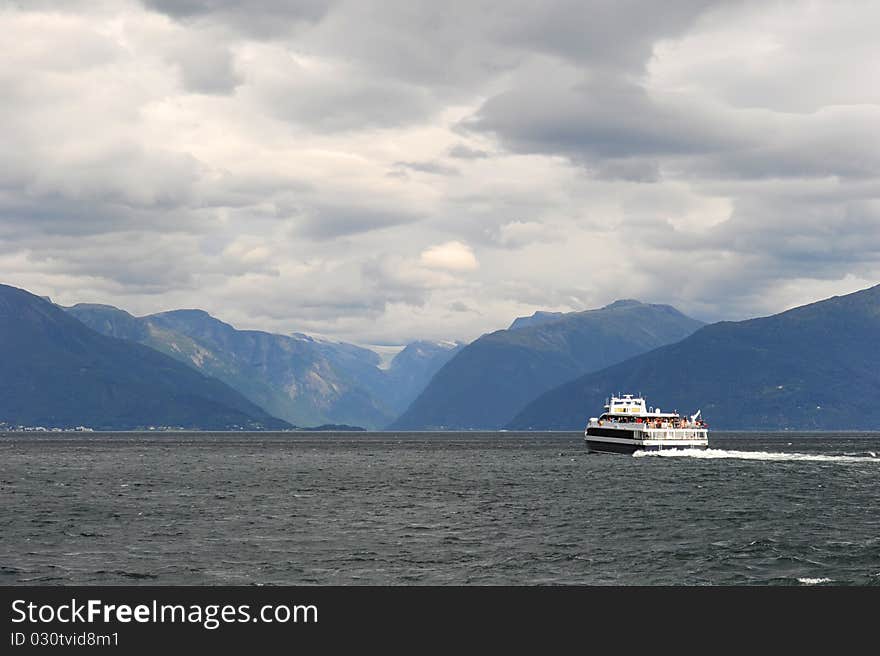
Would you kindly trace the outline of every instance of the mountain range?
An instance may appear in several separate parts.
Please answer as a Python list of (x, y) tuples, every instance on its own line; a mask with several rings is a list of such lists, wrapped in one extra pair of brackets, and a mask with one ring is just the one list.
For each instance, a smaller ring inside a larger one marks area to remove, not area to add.
[(525, 407), (506, 426), (511, 429), (582, 430), (589, 416), (597, 416), (610, 393), (623, 392), (643, 393), (651, 405), (691, 413), (699, 409), (713, 428), (778, 430), (793, 429), (877, 429), (880, 424), (880, 349), (876, 348), (880, 330), (880, 285), (848, 295), (837, 296), (767, 317), (707, 325), (685, 339), (596, 372), (583, 375), (543, 394)]
[(769, 430), (794, 429), (876, 429), (880, 422), (880, 353), (874, 346), (880, 327), (880, 286), (806, 305), (769, 317), (705, 325), (671, 307), (624, 299), (599, 309), (573, 313), (541, 312), (514, 320), (508, 328), (484, 335), (472, 343), (414, 341), (387, 359), (369, 348), (292, 333), (285, 335), (236, 328), (200, 310), (178, 310), (137, 317), (113, 306), (84, 304), (65, 308), (20, 289), (0, 284), (0, 424), (57, 427), (85, 426), (111, 430), (156, 427), (221, 430), (285, 429), (308, 425), (409, 429), (462, 429), (581, 430), (587, 418), (598, 413), (610, 393), (642, 393), (652, 406), (691, 413), (700, 409), (713, 428)]
[(452, 429), (497, 429), (503, 427), (528, 403), (543, 393), (584, 373), (597, 370), (660, 346), (682, 340), (704, 324), (683, 314), (671, 306), (648, 304), (633, 300), (620, 300), (599, 309), (570, 313), (537, 313), (531, 317), (516, 319), (508, 329), (486, 334), (462, 349), (437, 372), (423, 391), (391, 428), (401, 430)]
[(237, 429), (290, 429), (290, 424), (274, 417), (230, 387), (146, 346), (98, 334), (47, 300), (13, 287), (0, 284), (0, 419), (7, 424), (64, 428), (86, 426), (97, 429), (123, 429), (157, 427), (222, 430)]
[(178, 310), (137, 317), (111, 305), (79, 304), (65, 309), (80, 321), (99, 333), (149, 346), (207, 375), (222, 381), (271, 414), (296, 425), (345, 424), (375, 429), (386, 425), (402, 412), (433, 375), (463, 345), (452, 342), (416, 342), (408, 345), (384, 368), (378, 353), (352, 344), (322, 340), (299, 333), (284, 335), (252, 330), (239, 330), (201, 310)]

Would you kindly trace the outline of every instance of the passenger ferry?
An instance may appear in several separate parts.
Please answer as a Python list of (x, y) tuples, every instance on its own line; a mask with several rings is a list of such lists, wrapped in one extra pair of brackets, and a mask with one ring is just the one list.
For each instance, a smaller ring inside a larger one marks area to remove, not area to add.
[(620, 396), (612, 396), (605, 405), (603, 414), (599, 417), (591, 417), (585, 430), (585, 441), (589, 451), (620, 453), (630, 454), (640, 450), (653, 451), (672, 449), (706, 449), (708, 445), (708, 426), (700, 417), (700, 410), (691, 416), (682, 416), (677, 413), (663, 413), (660, 408), (648, 407), (644, 398), (626, 394)]

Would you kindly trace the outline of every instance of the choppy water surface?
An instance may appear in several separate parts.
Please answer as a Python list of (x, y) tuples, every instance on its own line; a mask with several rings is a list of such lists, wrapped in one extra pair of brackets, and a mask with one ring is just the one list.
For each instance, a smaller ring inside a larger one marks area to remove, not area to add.
[(710, 451), (642, 456), (586, 454), (580, 434), (98, 434), (87, 436), (0, 435), (0, 584), (786, 584), (880, 584), (880, 434), (712, 434)]

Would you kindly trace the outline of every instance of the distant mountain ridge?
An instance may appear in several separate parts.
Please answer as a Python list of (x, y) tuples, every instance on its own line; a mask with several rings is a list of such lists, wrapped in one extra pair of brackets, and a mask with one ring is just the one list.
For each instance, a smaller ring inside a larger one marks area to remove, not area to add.
[(39, 426), (65, 428), (84, 426), (96, 429), (116, 430), (155, 427), (220, 430), (235, 429), (288, 429), (290, 424), (274, 417), (225, 384), (204, 375), (151, 348), (96, 333), (47, 300), (15, 287), (0, 284), (0, 420), (10, 425)]
[(540, 313), (514, 321), (510, 329), (486, 334), (464, 348), (436, 373), (429, 384), (401, 417), (391, 424), (390, 429), (498, 429), (508, 423), (523, 406), (544, 392), (575, 377), (686, 337), (704, 324), (667, 305), (654, 305), (625, 299), (599, 309), (564, 314)]
[(415, 342), (397, 354), (386, 369), (379, 369), (381, 357), (373, 351), (351, 344), (321, 340), (299, 333), (283, 335), (251, 330), (239, 330), (199, 309), (178, 310), (137, 317), (112, 306), (91, 304), (79, 304), (66, 309), (70, 314), (100, 333), (149, 346), (227, 384), (270, 413), (299, 426), (334, 424), (380, 428), (400, 413), (421, 390), (431, 377), (462, 345), (455, 343)]
[(880, 349), (876, 347), (880, 329), (880, 285), (847, 295), (837, 296), (766, 317), (736, 322), (721, 322), (703, 327), (685, 339), (578, 378), (549, 391), (530, 403), (506, 426), (511, 429), (582, 430), (588, 418), (601, 412), (603, 400), (612, 392), (642, 392), (650, 404), (686, 412), (700, 410), (713, 429), (880, 430)]
[(513, 330), (547, 324), (560, 319), (564, 317), (566, 313), (560, 312), (535, 311), (530, 317), (517, 317), (509, 326), (508, 330)]

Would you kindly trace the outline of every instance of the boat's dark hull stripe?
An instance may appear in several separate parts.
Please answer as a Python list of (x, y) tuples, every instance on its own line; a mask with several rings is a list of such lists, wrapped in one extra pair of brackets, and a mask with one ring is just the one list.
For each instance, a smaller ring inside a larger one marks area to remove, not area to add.
[(614, 453), (633, 453), (637, 450), (644, 448), (639, 445), (632, 445), (623, 443), (593, 442), (587, 439), (587, 446), (590, 451), (598, 451)]
[(631, 430), (593, 427), (587, 429), (588, 435), (592, 435), (618, 438), (631, 439), (635, 438), (636, 432)]
[(688, 449), (705, 449), (708, 445), (682, 445), (681, 447), (662, 445), (651, 445), (633, 444), (592, 441), (587, 438), (586, 443), (590, 451), (594, 451), (614, 453), (626, 453), (631, 454), (638, 450), (651, 451), (669, 450), (677, 448)]

